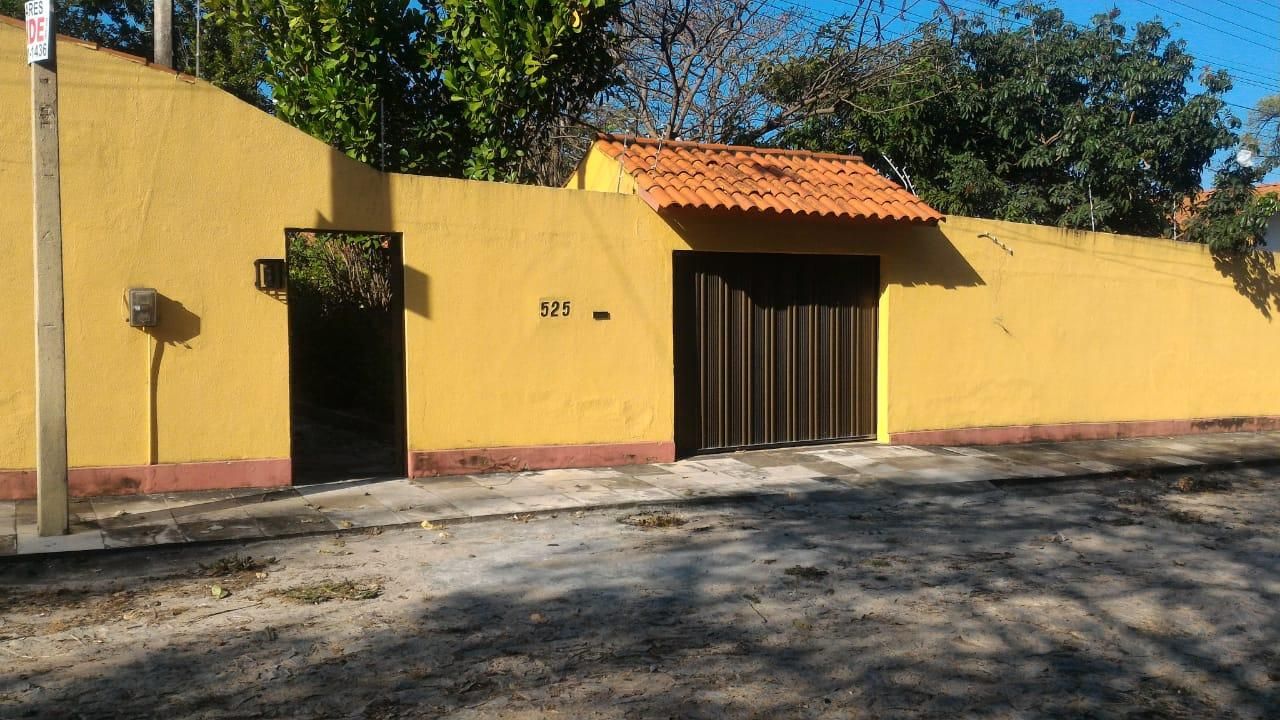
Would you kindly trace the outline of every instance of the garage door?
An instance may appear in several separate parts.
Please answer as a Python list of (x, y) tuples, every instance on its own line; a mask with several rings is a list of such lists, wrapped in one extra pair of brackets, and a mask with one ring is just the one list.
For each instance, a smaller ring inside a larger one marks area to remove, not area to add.
[(876, 257), (681, 252), (675, 255), (676, 442), (682, 453), (817, 442), (872, 437), (875, 432), (876, 341), (879, 270)]

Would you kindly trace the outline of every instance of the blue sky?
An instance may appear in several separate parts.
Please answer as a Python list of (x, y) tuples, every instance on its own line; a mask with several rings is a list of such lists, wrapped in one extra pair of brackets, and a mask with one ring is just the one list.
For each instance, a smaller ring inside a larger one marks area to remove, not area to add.
[[(1121, 11), (1120, 20), (1129, 27), (1137, 22), (1158, 17), (1170, 28), (1174, 36), (1185, 40), (1189, 52), (1204, 64), (1228, 70), (1235, 81), (1235, 87), (1225, 97), (1234, 113), (1243, 120), (1262, 95), (1280, 93), (1280, 0), (1063, 0), (1057, 4), (1073, 22), (1087, 23), (1092, 16), (1117, 8)], [(938, 0), (885, 0), (886, 12), (891, 14), (905, 5), (908, 9), (907, 18), (896, 22), (887, 28), (891, 35), (912, 30), (919, 21), (938, 10)], [(832, 15), (851, 11), (854, 0), (768, 0), (775, 6), (809, 10), (813, 18), (824, 21)], [(995, 15), (999, 12), (980, 0), (944, 0), (952, 10)], [(1280, 169), (1268, 176), (1268, 181), (1280, 181)], [(1211, 183), (1212, 171), (1205, 173), (1205, 184)], [(1003, 0), (1002, 7), (1014, 4), (1011, 0)]]

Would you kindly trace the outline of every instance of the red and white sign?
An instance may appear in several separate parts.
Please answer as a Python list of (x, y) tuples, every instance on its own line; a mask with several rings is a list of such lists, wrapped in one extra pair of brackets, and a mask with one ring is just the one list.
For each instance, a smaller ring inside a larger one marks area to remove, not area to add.
[(48, 60), (50, 56), (51, 44), (54, 40), (51, 35), (53, 10), (51, 0), (28, 0), (25, 4), (25, 12), (27, 39), (27, 63)]

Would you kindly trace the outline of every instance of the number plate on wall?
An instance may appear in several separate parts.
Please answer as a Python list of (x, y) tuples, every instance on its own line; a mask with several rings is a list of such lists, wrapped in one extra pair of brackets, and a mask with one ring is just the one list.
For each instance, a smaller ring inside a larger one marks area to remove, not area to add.
[(571, 300), (563, 298), (541, 298), (539, 301), (539, 317), (546, 319), (570, 317), (573, 309)]

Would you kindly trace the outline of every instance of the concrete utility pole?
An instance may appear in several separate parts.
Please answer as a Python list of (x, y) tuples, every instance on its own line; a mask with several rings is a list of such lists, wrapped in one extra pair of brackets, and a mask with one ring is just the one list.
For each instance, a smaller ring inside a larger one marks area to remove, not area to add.
[(28, 61), (31, 66), (33, 190), (36, 371), (36, 424), (37, 532), (42, 536), (65, 534), (68, 530), (68, 479), (62, 245), (60, 198), (59, 116), (56, 59), (56, 33), (52, 0), (32, 0), (26, 3), (28, 43)]
[(153, 16), (153, 63), (169, 68), (173, 68), (173, 37), (172, 32), (173, 0), (155, 0)]

